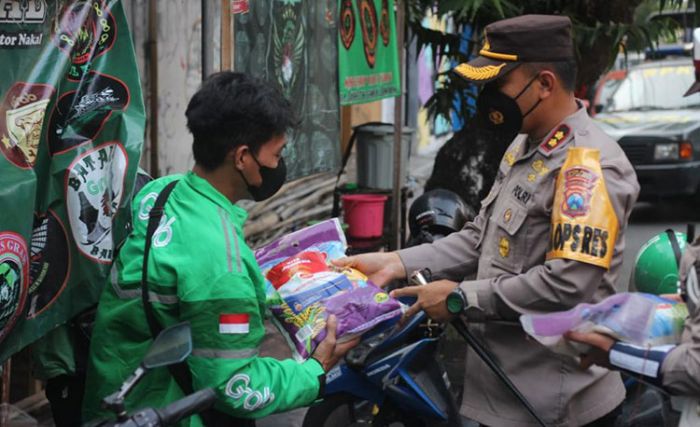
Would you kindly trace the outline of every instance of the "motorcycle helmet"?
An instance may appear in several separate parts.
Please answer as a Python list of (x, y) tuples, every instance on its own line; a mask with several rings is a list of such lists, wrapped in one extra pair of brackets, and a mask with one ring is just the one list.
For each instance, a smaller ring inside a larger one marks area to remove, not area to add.
[(435, 189), (424, 193), (413, 202), (409, 210), (409, 227), (412, 244), (429, 243), (453, 232), (461, 230), (467, 222), (473, 219), (475, 215), (474, 210), (467, 205), (456, 193), (443, 189)]
[(633, 276), (633, 284), (637, 291), (658, 295), (678, 293), (679, 269), (680, 258), (686, 246), (686, 234), (667, 230), (652, 238), (640, 248), (636, 258)]

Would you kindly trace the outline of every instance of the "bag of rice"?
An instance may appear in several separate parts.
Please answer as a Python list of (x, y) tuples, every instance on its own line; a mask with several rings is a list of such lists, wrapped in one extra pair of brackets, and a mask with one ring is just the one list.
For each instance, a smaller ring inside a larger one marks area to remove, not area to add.
[(296, 360), (306, 360), (325, 336), (326, 318), (332, 314), (338, 318), (337, 337), (339, 341), (347, 340), (362, 333), (383, 322), (400, 316), (404, 310), (402, 305), (368, 280), (364, 274), (353, 268), (338, 268), (332, 265), (331, 261), (345, 256), (347, 244), (338, 220), (331, 219), (291, 233), (260, 248), (254, 253), (265, 279), (267, 303), (274, 322), (291, 347)]

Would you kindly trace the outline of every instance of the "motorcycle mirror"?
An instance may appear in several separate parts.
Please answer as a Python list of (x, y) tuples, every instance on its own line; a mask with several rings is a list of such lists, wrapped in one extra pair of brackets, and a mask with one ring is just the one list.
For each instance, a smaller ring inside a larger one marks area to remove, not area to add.
[(157, 336), (143, 360), (142, 365), (146, 370), (178, 363), (182, 362), (188, 357), (192, 350), (191, 329), (189, 323), (186, 322), (174, 325), (164, 330)]
[(104, 398), (101, 405), (106, 409), (113, 411), (119, 421), (126, 421), (127, 415), (124, 404), (124, 399), (134, 387), (141, 379), (148, 370), (159, 367), (181, 362), (185, 360), (192, 350), (191, 328), (188, 322), (183, 322), (167, 328), (160, 332), (148, 350), (142, 362), (132, 374), (124, 381), (119, 390)]

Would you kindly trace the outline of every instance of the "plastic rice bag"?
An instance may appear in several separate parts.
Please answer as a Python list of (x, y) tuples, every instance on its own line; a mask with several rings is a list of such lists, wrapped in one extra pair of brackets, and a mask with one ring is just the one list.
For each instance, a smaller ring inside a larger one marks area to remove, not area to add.
[(368, 280), (364, 274), (352, 268), (337, 268), (329, 262), (345, 256), (346, 241), (337, 219), (331, 219), (289, 234), (257, 250), (255, 254), (266, 282), (266, 298), (274, 322), (291, 347), (295, 358), (300, 361), (308, 358), (325, 336), (326, 318), (332, 314), (338, 318), (337, 337), (339, 341), (351, 338), (368, 330), (382, 322), (400, 316), (403, 311), (402, 305)]
[(577, 356), (582, 349), (563, 338), (563, 334), (570, 330), (581, 332), (595, 331), (607, 334), (621, 341), (641, 346), (650, 346), (679, 343), (682, 334), (684, 321), (688, 314), (685, 304), (665, 299), (654, 295), (642, 293), (620, 293), (611, 296), (596, 304), (581, 303), (571, 310), (537, 315), (521, 315), (520, 321), (525, 331), (539, 342), (557, 352)]

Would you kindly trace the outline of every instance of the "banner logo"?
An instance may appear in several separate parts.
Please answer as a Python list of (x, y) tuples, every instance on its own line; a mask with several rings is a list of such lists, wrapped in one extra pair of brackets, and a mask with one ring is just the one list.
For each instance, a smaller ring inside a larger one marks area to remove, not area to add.
[(340, 13), (340, 35), (341, 41), (346, 50), (349, 50), (354, 40), (355, 34), (355, 27), (356, 23), (354, 11), (352, 4), (352, 0), (343, 0)]
[(69, 55), (71, 60), (71, 66), (68, 72), (68, 78), (74, 80), (80, 80), (85, 73), (89, 70), (91, 62), (112, 48), (116, 37), (116, 24), (114, 18), (107, 9), (104, 1), (78, 1), (64, 6), (59, 14), (60, 19), (54, 23), (53, 36), (54, 43), (63, 51)]
[(0, 343), (12, 327), (24, 306), (27, 285), (29, 281), (29, 265), (27, 247), (26, 243), (20, 235), (13, 232), (0, 232)]
[(30, 283), (28, 293), (28, 318), (35, 317), (52, 305), (65, 288), (67, 282), (70, 264), (70, 255), (67, 235), (64, 225), (53, 211), (49, 210), (46, 214), (35, 214), (30, 249)]
[(378, 37), (378, 22), (376, 9), (374, 4), (374, 0), (360, 0), (359, 8), (360, 10), (360, 18), (365, 56), (369, 67), (374, 68), (376, 61), (376, 53)]
[(77, 90), (65, 93), (59, 98), (48, 122), (48, 136), (49, 148), (51, 155), (60, 154), (81, 144), (94, 140), (114, 111), (122, 111), (127, 108), (130, 98), (129, 90), (123, 82), (114, 77), (90, 71), (81, 81)]
[(99, 146), (82, 154), (69, 167), (66, 174), (66, 203), (72, 234), (78, 248), (82, 254), (99, 263), (110, 263), (113, 256), (113, 243), (112, 232), (113, 220), (123, 196), (124, 179), (127, 169), (127, 155), (123, 146), (115, 142), (111, 142)]
[(35, 163), (42, 132), (45, 114), (54, 90), (52, 86), (44, 84), (34, 84), (19, 82), (13, 85), (7, 92), (4, 100), (0, 107), (0, 149), (8, 160), (17, 166), (23, 168), (32, 168)]

